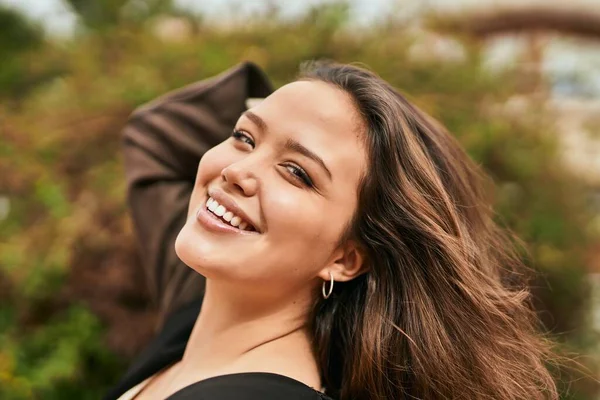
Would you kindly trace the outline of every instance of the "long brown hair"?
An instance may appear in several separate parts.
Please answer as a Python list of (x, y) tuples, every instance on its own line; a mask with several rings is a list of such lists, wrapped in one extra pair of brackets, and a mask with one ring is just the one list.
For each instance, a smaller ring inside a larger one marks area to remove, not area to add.
[(532, 310), (520, 259), (511, 234), (497, 225), (485, 190), (487, 178), (469, 158), (455, 139), (437, 123), (410, 103), (390, 85), (373, 73), (356, 66), (322, 62), (304, 64), (300, 78), (327, 82), (345, 91), (352, 97), (366, 128), (365, 142), (370, 166), (360, 186), (357, 211), (344, 239), (354, 239), (363, 247), (368, 265), (368, 272), (347, 283), (336, 283), (332, 297), (317, 302), (311, 322), (316, 353), (328, 394), (338, 399), (554, 399), (558, 397), (556, 387), (545, 363), (551, 358), (549, 342), (538, 333), (537, 318)]

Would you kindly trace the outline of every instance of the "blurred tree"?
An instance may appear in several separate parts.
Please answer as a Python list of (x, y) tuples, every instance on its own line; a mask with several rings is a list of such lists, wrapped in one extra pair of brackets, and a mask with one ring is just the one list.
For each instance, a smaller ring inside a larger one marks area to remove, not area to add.
[(40, 48), (44, 39), (44, 35), (42, 29), (36, 24), (29, 20), (17, 10), (0, 5), (0, 98), (17, 97), (22, 97), (27, 89), (31, 82), (36, 80), (36, 77), (32, 77), (28, 72), (28, 65), (27, 54), (33, 50)]
[(43, 33), (40, 27), (29, 20), (25, 16), (14, 9), (4, 6), (0, 6), (0, 58), (5, 60), (7, 56), (20, 53), (27, 50), (38, 47), (43, 42)]
[(125, 23), (129, 23), (138, 24), (143, 23), (151, 17), (161, 14), (173, 12), (175, 9), (173, 0), (105, 0), (101, 1), (95, 0), (64, 0), (67, 4), (78, 16), (81, 23), (85, 28), (98, 31), (116, 27)]

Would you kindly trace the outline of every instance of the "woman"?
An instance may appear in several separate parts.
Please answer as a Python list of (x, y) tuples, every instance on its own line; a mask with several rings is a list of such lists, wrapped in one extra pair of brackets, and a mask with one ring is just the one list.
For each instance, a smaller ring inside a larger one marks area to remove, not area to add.
[[(519, 279), (520, 264), (507, 236), (492, 221), (492, 211), (484, 197), (482, 175), (451, 136), (376, 75), (358, 67), (328, 63), (309, 63), (300, 78), (272, 93), (268, 82), (255, 65), (245, 63), (214, 79), (188, 87), (135, 112), (125, 133), (130, 200), (152, 287), (166, 319), (163, 330), (108, 398), (169, 399), (528, 399), (557, 398), (556, 387), (544, 364), (550, 355), (546, 342), (536, 331), (536, 318), (527, 304), (528, 294)], [(267, 96), (263, 101), (246, 110), (247, 98)], [(169, 249), (175, 237), (175, 254), (190, 268), (183, 270)], [(200, 297), (201, 275), (206, 278), (204, 294)], [(189, 199), (188, 209), (177, 215)]]

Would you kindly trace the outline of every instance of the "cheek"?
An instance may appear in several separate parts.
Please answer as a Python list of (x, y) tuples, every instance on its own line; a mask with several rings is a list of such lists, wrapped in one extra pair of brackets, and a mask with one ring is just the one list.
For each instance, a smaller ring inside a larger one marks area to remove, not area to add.
[(292, 264), (303, 265), (311, 270), (322, 268), (329, 258), (354, 211), (353, 205), (349, 203), (342, 203), (324, 199), (315, 194), (298, 193), (295, 188), (285, 190), (278, 190), (276, 196), (271, 196), (264, 201), (266, 218), (270, 227), (269, 237), (280, 260), (286, 259)]
[(223, 143), (214, 147), (206, 152), (200, 161), (197, 172), (196, 179), (196, 185), (204, 185), (220, 175), (223, 169), (235, 161), (232, 152), (226, 150), (227, 143)]
[(223, 143), (207, 151), (201, 159), (198, 166), (193, 190), (191, 196), (188, 209), (188, 218), (197, 205), (199, 200), (204, 198), (204, 196), (208, 183), (219, 177), (222, 170), (233, 162), (231, 152), (226, 151), (226, 144)]

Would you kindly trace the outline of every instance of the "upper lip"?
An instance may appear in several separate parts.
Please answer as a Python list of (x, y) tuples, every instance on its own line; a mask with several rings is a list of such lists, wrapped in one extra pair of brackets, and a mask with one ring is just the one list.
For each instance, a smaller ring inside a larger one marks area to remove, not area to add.
[(238, 206), (236, 202), (227, 195), (224, 191), (220, 189), (215, 188), (208, 190), (208, 195), (212, 198), (218, 202), (218, 204), (223, 205), (226, 209), (239, 217), (244, 221), (248, 223), (253, 226), (256, 231), (260, 233), (259, 227), (247, 214), (243, 209)]

